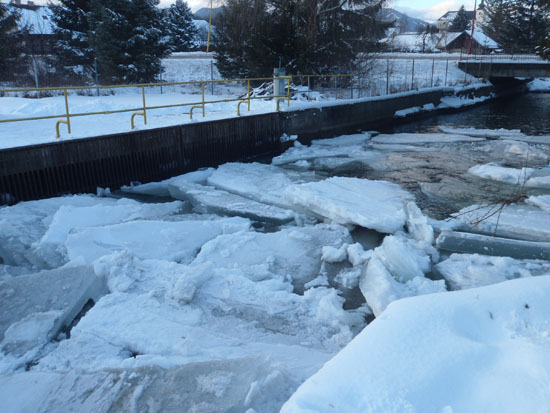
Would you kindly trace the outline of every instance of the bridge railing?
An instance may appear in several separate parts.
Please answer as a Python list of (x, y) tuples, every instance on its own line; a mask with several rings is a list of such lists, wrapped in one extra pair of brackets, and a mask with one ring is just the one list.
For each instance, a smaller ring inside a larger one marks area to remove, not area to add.
[(518, 52), (511, 50), (503, 51), (496, 53), (480, 53), (477, 49), (474, 53), (468, 54), (466, 50), (461, 50), (460, 61), (467, 61), (471, 60), (480, 61), (496, 61), (494, 62), (503, 61), (542, 61), (540, 56), (533, 52)]

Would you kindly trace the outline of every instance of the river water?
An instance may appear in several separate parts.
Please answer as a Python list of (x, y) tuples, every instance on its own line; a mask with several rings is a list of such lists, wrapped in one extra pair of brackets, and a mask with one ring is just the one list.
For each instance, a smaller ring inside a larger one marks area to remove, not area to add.
[(431, 132), (436, 131), (438, 126), (448, 126), (460, 128), (497, 129), (519, 129), (527, 135), (550, 135), (550, 93), (530, 93), (505, 99), (501, 99), (489, 104), (483, 105), (464, 112), (434, 116), (426, 119), (396, 126), (383, 131), (387, 133), (408, 132)]

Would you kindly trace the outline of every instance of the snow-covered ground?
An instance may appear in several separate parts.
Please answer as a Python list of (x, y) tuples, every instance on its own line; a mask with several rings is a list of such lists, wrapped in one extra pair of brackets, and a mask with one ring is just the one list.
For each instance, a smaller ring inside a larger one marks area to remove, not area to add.
[[(349, 87), (308, 91), (307, 86), (297, 86), (293, 92), (290, 107), (285, 104), (281, 105), (283, 111), (337, 104), (360, 98), (365, 99), (386, 94), (386, 83), (391, 94), (422, 88), (452, 86), (472, 83), (476, 80), (460, 71), (453, 60), (416, 60), (412, 59), (376, 59), (367, 77), (355, 82), (353, 92)], [(173, 86), (151, 87), (145, 88), (146, 106), (187, 105), (170, 108), (147, 110), (147, 126), (141, 115), (135, 118), (136, 129), (155, 128), (193, 122), (213, 120), (237, 116), (238, 100), (246, 97), (247, 90), (245, 82), (225, 82), (205, 85), (205, 102), (212, 102), (226, 100), (235, 100), (230, 102), (206, 103), (204, 118), (201, 109), (194, 109), (192, 121), (190, 117), (190, 107), (201, 102), (201, 88), (200, 84)], [(70, 92), (68, 98), (70, 114), (126, 110), (130, 112), (71, 117), (71, 135), (64, 124), (60, 125), (61, 139), (72, 139), (131, 131), (131, 113), (141, 111), (143, 106), (141, 88), (120, 88), (98, 91), (94, 88), (81, 92)], [(26, 96), (22, 93), (12, 93), (0, 98), (0, 120), (20, 119), (66, 114), (64, 97), (61, 92), (57, 95), (38, 98)], [(212, 55), (192, 53), (163, 60), (164, 71), (161, 81), (174, 82), (221, 80)], [(60, 118), (0, 123), (0, 149), (56, 141), (56, 123)], [(241, 105), (241, 115), (275, 112), (276, 100), (252, 99), (250, 113), (245, 105)]]
[[(550, 138), (525, 136), (518, 131), (444, 128), (440, 133), (358, 134), (313, 141), (308, 147), (297, 142), (270, 164), (231, 163), (186, 174), (162, 182), (124, 187), (119, 193), (97, 192), (106, 196), (76, 195), (21, 203), (0, 209), (0, 390), (3, 412), (131, 411), (247, 412), (370, 412), (405, 411), (463, 412), (546, 411), (550, 409), (549, 325), (550, 261), (513, 256), (524, 242), (550, 249), (550, 190), (544, 180), (549, 176)], [(482, 233), (493, 256), (439, 249), (440, 241), (450, 230)], [(501, 214), (480, 219), (468, 214), (490, 211), (494, 201), (516, 188), (516, 175), (527, 182), (516, 205), (505, 204)], [(493, 235), (510, 237), (505, 255), (491, 247), (502, 241)], [(446, 218), (463, 208), (454, 218), (442, 221), (425, 214)]]

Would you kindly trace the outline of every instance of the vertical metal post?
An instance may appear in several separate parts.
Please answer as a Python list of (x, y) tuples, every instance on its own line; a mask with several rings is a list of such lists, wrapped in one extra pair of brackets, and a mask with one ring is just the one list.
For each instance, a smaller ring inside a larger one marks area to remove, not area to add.
[(445, 86), (447, 86), (448, 69), (449, 63), (449, 59), (447, 59), (446, 64), (445, 79)]
[(162, 95), (163, 93), (163, 88), (162, 84), (163, 80), (162, 77), (162, 73), (159, 74), (160, 82), (160, 91)]
[(205, 117), (205, 99), (204, 95), (205, 83), (203, 82), (201, 82), (201, 86), (202, 102), (202, 107), (203, 117)]
[(211, 61), (210, 69), (211, 79), (211, 93), (212, 97), (214, 95), (214, 91), (213, 72), (213, 61)]
[[(98, 78), (98, 77), (97, 58), (94, 58), (94, 67), (95, 81), (97, 87), (99, 85)], [(98, 97), (99, 95), (99, 88), (96, 88), (96, 93)]]
[(39, 87), (38, 70), (36, 59), (33, 55), (32, 57), (33, 67), (35, 81), (35, 85), (38, 90)]
[(290, 106), (290, 95), (291, 81), (291, 77), (289, 76), (287, 80), (288, 80), (287, 85), (288, 89), (287, 89), (288, 107)]
[(311, 85), (310, 81), (311, 77), (310, 75), (307, 75), (308, 91), (308, 98), (309, 98), (311, 91)]
[(414, 73), (415, 65), (415, 61), (413, 58), (412, 63), (412, 68), (411, 85), (411, 90), (415, 89), (414, 88)]
[(66, 87), (64, 90), (64, 96), (66, 112), (67, 121), (68, 133), (71, 134), (70, 114), (69, 110), (68, 99), (68, 95)]
[(433, 59), (432, 64), (431, 81), (431, 87), (433, 87), (434, 70), (435, 63), (435, 59)]
[(247, 86), (248, 94), (247, 92), (248, 100), (248, 111), (250, 111), (250, 105), (251, 95), (250, 80), (247, 81)]
[(146, 107), (145, 92), (145, 88), (146, 87), (142, 86), (142, 94), (143, 108), (144, 124), (147, 124), (147, 116)]
[(386, 95), (390, 94), (389, 93), (389, 84), (390, 72), (389, 63), (389, 59), (387, 59), (387, 63), (386, 80)]

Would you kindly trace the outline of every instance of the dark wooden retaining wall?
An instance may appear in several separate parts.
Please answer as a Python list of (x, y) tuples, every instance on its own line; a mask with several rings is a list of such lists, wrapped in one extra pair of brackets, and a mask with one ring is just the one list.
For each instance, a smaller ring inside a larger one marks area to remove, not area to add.
[[(437, 106), (443, 96), (454, 94), (453, 88), (437, 88), (418, 93), (406, 93), (353, 103), (319, 108), (241, 117), (109, 135), (0, 150), (0, 205), (25, 200), (39, 199), (69, 193), (90, 192), (95, 193), (97, 187), (117, 188), (133, 181), (148, 182), (161, 180), (206, 166), (215, 166), (225, 162), (241, 160), (264, 153), (275, 152), (281, 150), (280, 137), (283, 132), (308, 137), (319, 137), (333, 136), (355, 128), (369, 127), (374, 122), (391, 121), (396, 111), (431, 103)], [(478, 95), (489, 95), (496, 90), (491, 86), (461, 92)]]
[(95, 193), (98, 186), (116, 188), (133, 181), (147, 182), (161, 180), (205, 166), (215, 166), (222, 163), (278, 149), (281, 133), (279, 117), (274, 114), (267, 114), (139, 131), (125, 133), (0, 150), (0, 203), (44, 198), (66, 193), (91, 192)]

